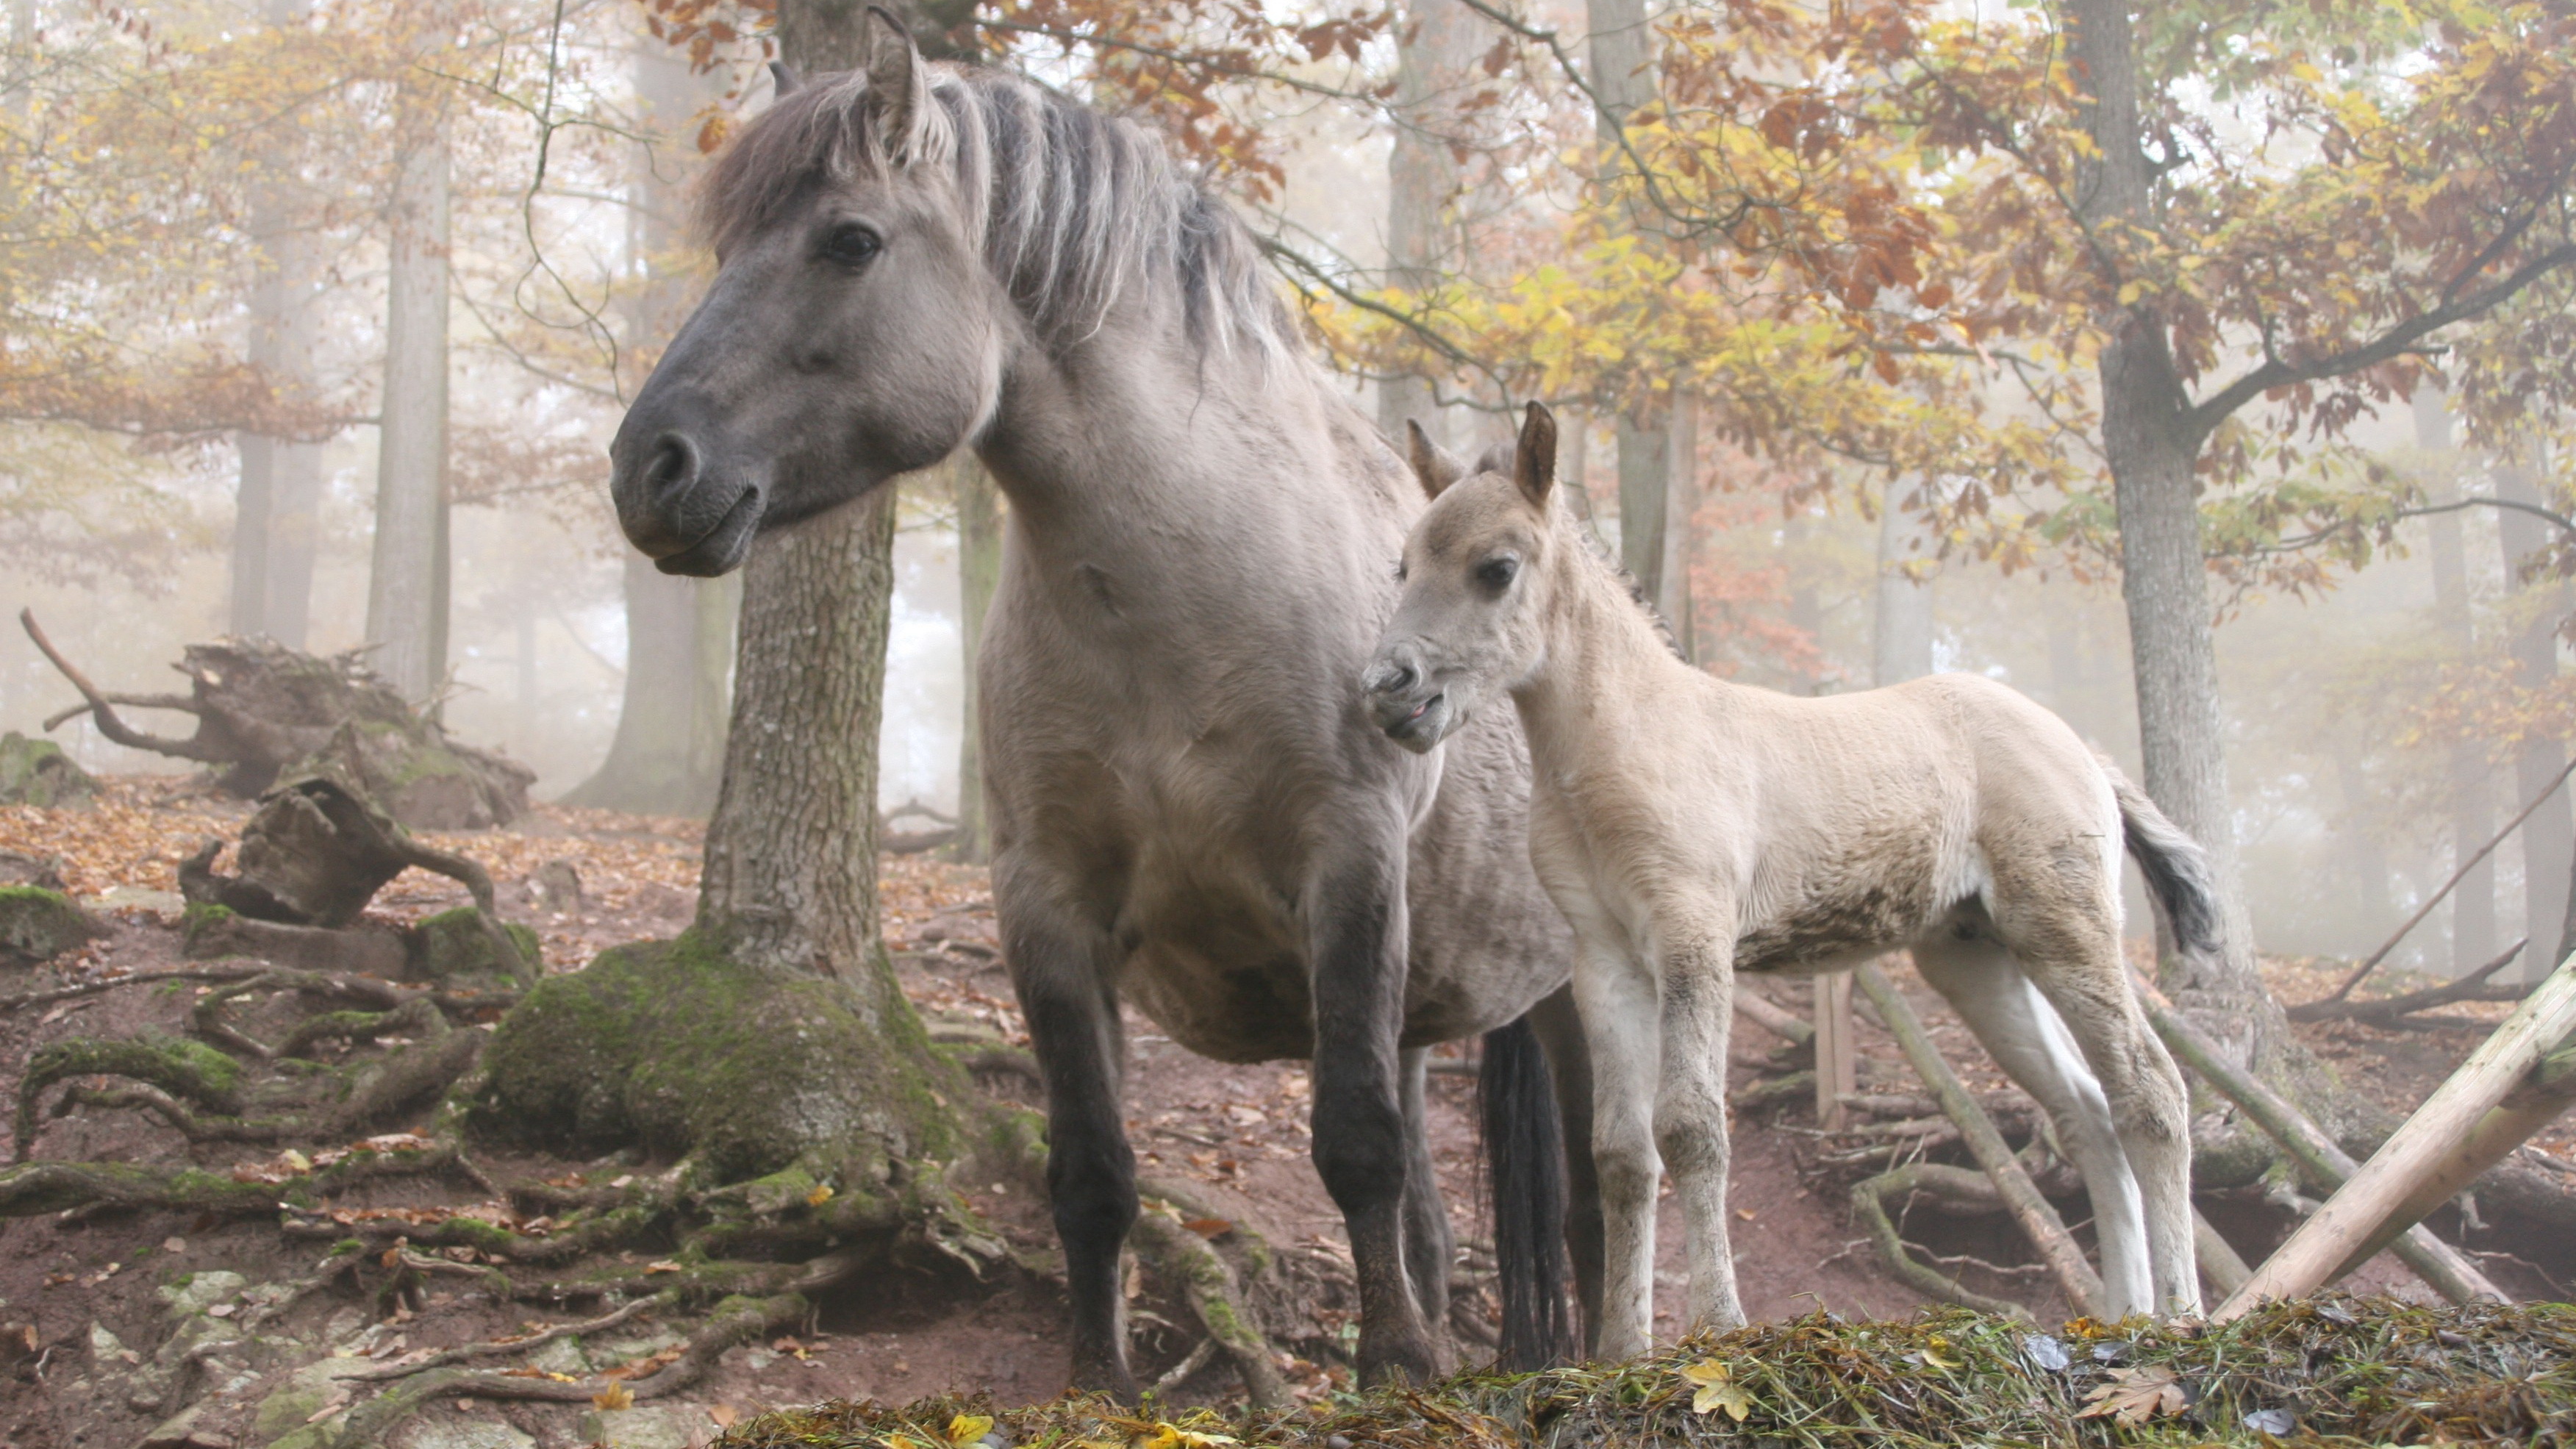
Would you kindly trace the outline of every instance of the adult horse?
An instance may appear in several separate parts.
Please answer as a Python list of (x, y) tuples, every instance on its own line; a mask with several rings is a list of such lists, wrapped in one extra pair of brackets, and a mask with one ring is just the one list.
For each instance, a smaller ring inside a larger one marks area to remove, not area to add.
[[(1312, 1059), (1314, 1163), (1347, 1223), (1360, 1292), (1362, 1377), (1437, 1372), (1451, 1245), (1423, 1134), (1426, 1047), (1491, 1031), (1487, 1056), (1491, 1163), (1513, 1358), (1553, 1353), (1563, 1241), (1544, 1204), (1558, 1168), (1531, 1119), (1549, 1110), (1533, 1033), (1564, 1053), (1557, 1097), (1588, 1122), (1588, 1089), (1566, 995), (1570, 938), (1527, 863), (1527, 762), (1516, 728), (1501, 718), (1424, 760), (1395, 747), (1372, 724), (1357, 682), (1395, 594), (1391, 570), (1420, 497), (1395, 453), (1307, 357), (1242, 225), (1139, 130), (1008, 74), (927, 66), (901, 29), (872, 14), (867, 69), (797, 87), (744, 129), (710, 171), (701, 204), (721, 269), (627, 414), (613, 447), (615, 503), (628, 538), (667, 572), (715, 575), (741, 563), (755, 534), (823, 512), (972, 444), (1012, 503), (1002, 577), (980, 652), (981, 724), (1002, 941), (1047, 1087), (1052, 1208), (1067, 1258), (1075, 1382), (1131, 1393), (1117, 1261), (1139, 1203), (1121, 1114), (1122, 994), (1193, 1050), (1225, 1060)], [(1588, 1201), (1588, 1158), (1576, 1152), (1572, 1187)], [(1577, 1276), (1591, 1283), (1597, 1256), (1577, 1248)]]

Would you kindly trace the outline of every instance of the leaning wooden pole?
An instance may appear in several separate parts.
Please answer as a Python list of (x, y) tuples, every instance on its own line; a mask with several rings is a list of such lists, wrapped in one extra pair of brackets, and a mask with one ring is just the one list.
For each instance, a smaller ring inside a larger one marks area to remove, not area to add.
[(1856, 985), (1877, 1007), (1881, 1017), (1922, 1080), (1960, 1130), (1963, 1141), (1991, 1179), (2006, 1208), (2039, 1251), (2077, 1313), (2098, 1318), (2104, 1310), (2104, 1287), (2059, 1217), (1977, 1101), (1946, 1063), (1911, 1007), (1872, 965), (1862, 965), (1854, 974)]
[[(2151, 1025), (2175, 1056), (2239, 1108), (2295, 1162), (2314, 1191), (2330, 1195), (2341, 1188), (2360, 1165), (2296, 1107), (2260, 1079), (2234, 1063), (2209, 1038), (2175, 1012), (2154, 988), (2140, 981), (2138, 994)], [(2479, 1297), (2507, 1298), (2463, 1254), (2419, 1225), (2396, 1238), (2390, 1246), (2410, 1269), (2451, 1303), (2465, 1303)], [(2250, 1274), (2224, 1289), (2232, 1296), (2251, 1280)]]
[(2422, 1200), (2418, 1190), (2458, 1169), (2457, 1149), (2576, 1027), (2576, 956), (2561, 964), (2344, 1185), (2213, 1316), (2217, 1322), (2240, 1316), (2264, 1300), (2300, 1297), (2328, 1283), (2353, 1255), (2391, 1229), (2412, 1226), (2400, 1211)]

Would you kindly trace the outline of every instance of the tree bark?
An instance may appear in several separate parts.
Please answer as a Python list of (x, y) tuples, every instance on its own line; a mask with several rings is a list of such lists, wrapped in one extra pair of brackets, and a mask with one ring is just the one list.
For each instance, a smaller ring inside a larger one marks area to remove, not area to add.
[(1002, 499), (991, 476), (971, 451), (962, 451), (948, 462), (958, 517), (963, 667), (963, 703), (956, 835), (951, 847), (956, 860), (980, 864), (988, 858), (990, 844), (980, 766), (979, 666), (981, 633), (1000, 578), (1004, 524)]
[[(2147, 792), (2207, 852), (2222, 902), (2224, 953), (2196, 968), (2166, 951), (2167, 987), (2230, 1034), (2260, 1072), (2273, 1073), (2284, 1051), (2296, 1052), (2280, 1007), (2260, 981), (2239, 879), (2194, 465), (2203, 437), (2190, 418), (2190, 396), (2170, 351), (2164, 320), (2148, 302), (2110, 310), (2099, 360), (2104, 450), (2113, 479)], [(2118, 225), (2153, 226), (2150, 162), (2144, 151), (2130, 8), (2120, 0), (2067, 0), (2070, 47), (2091, 96), (2084, 115), (2099, 154), (2077, 186), (2079, 218), (2097, 234)]]
[[(1621, 411), (1615, 427), (1619, 487), (1621, 560), (1646, 597), (1663, 602), (1671, 449), (1668, 411), (1642, 402)], [(1615, 174), (1626, 167), (1619, 145), (1625, 122), (1654, 96), (1653, 39), (1644, 0), (1587, 0), (1587, 52), (1602, 144), (1602, 173)]]
[(390, 216), (386, 361), (382, 393), (377, 492), (366, 631), (375, 670), (415, 704), (429, 700), (441, 681), (445, 551), (449, 249), (449, 123), (433, 97), (408, 96)]
[(1689, 569), (1695, 543), (1692, 522), (1700, 498), (1697, 467), (1699, 399), (1685, 388), (1676, 387), (1666, 431), (1668, 455), (1664, 495), (1665, 528), (1656, 599), (1684, 659), (1694, 664), (1701, 662)]
[[(303, 648), (307, 631), (320, 461), (317, 446), (245, 433), (237, 436), (240, 479), (230, 573), (228, 631), (238, 635), (266, 634), (293, 648)], [(314, 384), (313, 352), (316, 340), (313, 250), (295, 215), (295, 197), (285, 176), (262, 177), (251, 196), (249, 226), (256, 251), (256, 276), (250, 299), (246, 360), (283, 390), (308, 391)], [(272, 0), (265, 17), (273, 28), (298, 24), (310, 8), (303, 0)]]
[[(1397, 32), (1397, 70), (1392, 111), (1396, 128), (1388, 162), (1387, 283), (1415, 297), (1440, 285), (1445, 272), (1454, 270), (1457, 235), (1448, 210), (1460, 186), (1460, 169), (1451, 147), (1459, 122), (1449, 97), (1465, 81), (1477, 53), (1481, 19), (1457, 0), (1411, 0)], [(1378, 386), (1378, 422), (1390, 439), (1403, 439), (1406, 421), (1419, 421), (1437, 435), (1435, 394), (1428, 378), (1410, 376), (1381, 379)]]
[[(2553, 948), (2568, 913), (2572, 867), (2576, 867), (2576, 818), (2563, 791), (2542, 805), (2523, 826), (2521, 840), (2525, 864), (2526, 939), (2523, 980), (2543, 980), (2562, 958)], [(2525, 691), (2547, 690), (2558, 674), (2556, 630), (2564, 615), (2564, 586), (2551, 579), (2521, 584), (2521, 565), (2553, 542), (2550, 528), (2541, 521), (2521, 512), (2498, 510), (2498, 527), (2508, 586), (2516, 600), (2511, 647), (2515, 683)], [(2548, 785), (2566, 765), (2563, 741), (2533, 732), (2520, 742), (2514, 760), (2518, 798), (2529, 799)], [(2529, 453), (2496, 468), (2497, 496), (2539, 506), (2543, 501)]]
[[(2471, 660), (2475, 643), (2463, 545), (2463, 519), (2457, 512), (2430, 516), (2428, 554), (2433, 576), (2436, 624), (2456, 660)], [(2489, 764), (2478, 742), (2461, 739), (2450, 746), (2451, 826), (2454, 865), (2483, 844), (2494, 830)], [(2452, 910), (2452, 957), (2454, 972), (2472, 971), (2493, 958), (2496, 950), (2496, 886), (2492, 860), (2471, 869), (2454, 890)], [(2420, 385), (2412, 401), (2418, 448), (2440, 460), (2452, 450), (2452, 428), (2445, 398), (2438, 388)]]

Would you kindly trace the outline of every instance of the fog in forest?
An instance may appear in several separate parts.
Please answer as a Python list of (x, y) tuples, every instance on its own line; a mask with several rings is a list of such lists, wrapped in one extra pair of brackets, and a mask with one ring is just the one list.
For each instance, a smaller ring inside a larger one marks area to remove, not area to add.
[[(151, 37), (52, 0), (15, 7), (16, 182), (97, 251), (86, 261), (22, 218), (19, 254), (63, 335), (19, 346), (83, 359), (100, 400), (14, 411), (0, 481), (0, 604), (32, 609), (67, 655), (109, 690), (161, 691), (184, 645), (251, 628), (325, 654), (367, 644), (389, 427), (388, 332), (404, 288), (444, 288), (445, 478), (452, 565), (438, 693), (451, 732), (525, 761), (544, 800), (576, 793), (608, 760), (639, 660), (638, 599), (660, 588), (722, 638), (726, 584), (665, 582), (632, 557), (607, 506), (605, 448), (620, 413), (708, 271), (684, 218), (704, 139), (770, 99), (756, 44), (726, 35), (697, 74), (626, 5), (486, 11), (449, 43), (500, 78), (493, 91), (414, 97), (379, 53), (348, 62), (380, 73), (286, 105), (276, 93), (349, 33), (348, 16), (287, 1), (155, 12)], [(2443, 722), (2430, 700), (2537, 647), (2555, 670), (2563, 585), (2522, 583), (2511, 560), (2537, 546), (2529, 528), (2485, 510), (2402, 521), (2363, 567), (2323, 564), (2303, 594), (2254, 573), (2212, 579), (2234, 832), (2261, 944), (2275, 952), (2356, 955), (2373, 946), (2557, 768), (2559, 742)], [(2055, 709), (2135, 775), (2141, 768), (2127, 624), (2114, 574), (2041, 552), (2004, 569), (1960, 528), (1943, 550), (1905, 513), (1883, 527), (1884, 478), (1861, 466), (1756, 453), (1710, 421), (1692, 450), (1700, 501), (1688, 547), (1708, 668), (1796, 692), (1865, 689), (1894, 655), (2003, 680)], [(956, 808), (963, 693), (959, 551), (951, 484), (937, 470), (903, 482), (879, 797)], [(1389, 267), (1390, 128), (1364, 106), (1272, 89), (1231, 101), (1263, 122), (1278, 184), (1250, 215), (1258, 229), (1370, 272)], [(2481, 963), (2536, 922), (2553, 942), (2569, 869), (2564, 797), (2510, 839), (2393, 959), (2439, 972)], [(2336, 468), (2414, 481), (2428, 497), (2532, 487), (2517, 462), (2466, 442), (2430, 386), (2413, 403), (2386, 396), (2348, 430)], [(1510, 266), (1539, 264), (1577, 186), (1528, 146), (1473, 159), (1458, 195), (1469, 226), (1517, 217)], [(0, 636), (0, 728), (36, 735), (77, 696), (14, 625)], [(170, 369), (247, 358), (279, 376), (275, 442), (225, 418), (218, 379)], [(1581, 439), (1565, 470), (1583, 479), (1605, 538), (1619, 538), (1616, 443), (1605, 415), (1572, 399)], [(1506, 435), (1504, 401), (1471, 383), (1444, 383), (1434, 431), (1465, 449)], [(172, 771), (179, 762), (111, 744), (78, 715), (50, 734), (93, 772)], [(408, 244), (403, 230), (423, 124), (434, 124), (440, 236)], [(274, 505), (267, 556), (242, 543), (244, 482), (256, 470)], [(1391, 74), (1397, 42), (1382, 32), (1314, 75)], [(1559, 105), (1504, 68), (1494, 115)], [(1024, 63), (1060, 84), (1089, 83), (1076, 61), (1033, 51)], [(243, 603), (243, 570), (268, 570), (268, 597)], [(1381, 384), (1352, 375), (1352, 395), (1376, 417)], [(2239, 421), (2258, 438), (2277, 424), (2257, 403)], [(145, 154), (195, 143), (212, 163)], [(288, 539), (310, 539), (307, 561), (281, 566)], [(1572, 25), (1581, 6), (1534, 7)], [(2027, 408), (1996, 381), (1998, 409)]]

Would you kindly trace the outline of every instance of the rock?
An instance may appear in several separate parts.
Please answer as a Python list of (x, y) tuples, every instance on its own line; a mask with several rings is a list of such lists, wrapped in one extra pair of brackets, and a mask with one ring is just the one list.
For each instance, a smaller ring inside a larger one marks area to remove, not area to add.
[(548, 911), (568, 914), (582, 911), (585, 901), (584, 889), (576, 865), (570, 859), (554, 858), (541, 864), (528, 883), (541, 906)]
[(109, 935), (109, 928), (84, 911), (58, 891), (31, 886), (0, 886), (0, 965), (26, 967), (37, 965), (88, 941)]
[(212, 1307), (232, 1300), (249, 1286), (245, 1275), (227, 1270), (210, 1270), (191, 1274), (180, 1282), (160, 1288), (156, 1292), (173, 1316), (200, 1314)]
[(568, 1374), (586, 1378), (592, 1371), (592, 1365), (579, 1336), (568, 1336), (550, 1341), (531, 1353), (526, 1360), (527, 1366), (546, 1372)]
[(331, 1357), (303, 1366), (261, 1401), (255, 1415), (251, 1441), (275, 1449), (297, 1449), (322, 1442), (324, 1436), (317, 1431), (316, 1417), (330, 1418), (321, 1411), (335, 1402), (345, 1406), (355, 1395), (338, 1380), (376, 1367), (370, 1360), (353, 1357)]
[(699, 1421), (708, 1422), (702, 1410), (650, 1405), (614, 1411), (589, 1410), (580, 1417), (577, 1433), (587, 1444), (613, 1449), (690, 1449), (699, 1437), (696, 1432)]
[[(462, 907), (423, 919), (404, 933), (407, 980), (436, 982), (454, 988), (517, 988), (533, 983), (533, 971), (524, 976), (516, 963), (500, 962), (494, 939), (473, 907)], [(516, 943), (523, 962), (534, 963), (541, 959), (539, 937), (530, 927), (512, 922), (501, 923)]]
[(118, 886), (88, 900), (89, 908), (103, 912), (134, 910), (147, 910), (163, 916), (178, 916), (185, 910), (187, 903), (181, 893), (134, 886)]
[(125, 1366), (140, 1362), (140, 1355), (128, 1348), (117, 1335), (95, 1321), (88, 1336), (94, 1361), (103, 1372), (113, 1372)]
[(57, 745), (12, 731), (0, 736), (0, 804), (56, 807), (86, 803), (98, 790), (97, 781), (85, 772)]
[(205, 1405), (199, 1404), (182, 1410), (147, 1433), (136, 1449), (234, 1449), (236, 1442), (233, 1437), (203, 1424)]
[(648, 1357), (665, 1349), (685, 1345), (687, 1336), (666, 1326), (639, 1337), (610, 1341), (602, 1344), (599, 1359), (603, 1364), (614, 1365)]
[(12, 851), (0, 850), (0, 886), (28, 886), (59, 892), (65, 891), (67, 887), (60, 873), (62, 863), (60, 857), (39, 857)]
[(471, 1419), (444, 1419), (433, 1422), (416, 1422), (394, 1437), (395, 1449), (535, 1449), (536, 1439), (508, 1424), (493, 1420)]

